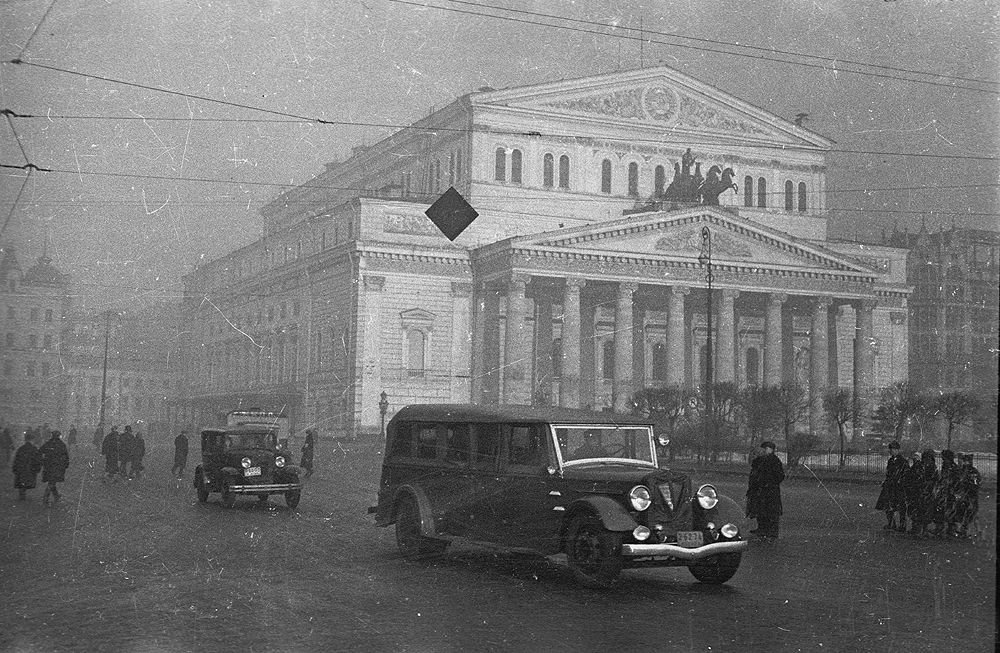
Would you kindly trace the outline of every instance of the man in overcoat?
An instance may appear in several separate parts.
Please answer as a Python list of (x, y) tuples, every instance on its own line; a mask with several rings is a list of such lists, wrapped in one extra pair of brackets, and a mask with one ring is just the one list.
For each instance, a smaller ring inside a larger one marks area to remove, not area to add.
[(13, 462), (14, 486), (18, 491), (18, 500), (25, 500), (27, 490), (35, 488), (37, 484), (37, 476), (42, 466), (41, 456), (37, 447), (33, 444), (34, 434), (29, 430), (24, 434), (25, 441), (16, 451)]
[(117, 426), (113, 426), (104, 439), (101, 448), (101, 454), (105, 457), (106, 465), (106, 480), (115, 480), (120, 472), (119, 459), (120, 435), (117, 430)]
[(42, 501), (48, 506), (50, 495), (54, 502), (58, 502), (61, 497), (56, 484), (65, 480), (65, 473), (69, 463), (69, 454), (67, 446), (61, 439), (61, 433), (57, 430), (53, 430), (48, 440), (38, 449), (42, 459), (42, 481), (47, 484)]
[(760, 444), (763, 452), (752, 460), (747, 493), (747, 517), (756, 519), (759, 527), (751, 531), (762, 537), (778, 538), (779, 526), (780, 517), (783, 512), (780, 489), (780, 485), (784, 478), (783, 465), (775, 453), (776, 445), (770, 441), (765, 441)]
[[(887, 462), (885, 479), (882, 484), (880, 493), (876, 502), (876, 509), (884, 511), (887, 518), (887, 523), (883, 528), (887, 530), (894, 530), (905, 531), (906, 519), (906, 498), (903, 478), (908, 469), (907, 461), (900, 453), (900, 444), (896, 441), (891, 441), (888, 446), (890, 456)], [(898, 524), (895, 523), (895, 517), (898, 512)]]
[(182, 478), (186, 465), (189, 448), (189, 444), (186, 432), (182, 430), (175, 440), (174, 462), (171, 470), (171, 474), (176, 476), (178, 479)]
[(313, 472), (313, 465), (315, 442), (315, 435), (313, 429), (307, 429), (305, 433), (305, 439), (301, 449), (301, 453), (300, 466), (306, 470), (305, 476), (310, 477)]

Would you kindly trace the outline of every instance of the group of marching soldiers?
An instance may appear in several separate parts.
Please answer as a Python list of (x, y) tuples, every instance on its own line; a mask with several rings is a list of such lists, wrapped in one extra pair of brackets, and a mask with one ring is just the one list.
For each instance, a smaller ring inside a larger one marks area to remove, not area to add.
[(935, 452), (931, 449), (912, 453), (909, 460), (900, 454), (900, 444), (894, 441), (889, 444), (890, 457), (887, 463), (886, 474), (875, 508), (884, 511), (888, 522), (883, 528), (923, 536), (929, 535), (967, 537), (973, 535), (970, 530), (978, 512), (981, 474), (973, 465), (973, 454), (958, 454), (959, 462), (951, 449), (941, 450), (941, 468), (937, 467)]

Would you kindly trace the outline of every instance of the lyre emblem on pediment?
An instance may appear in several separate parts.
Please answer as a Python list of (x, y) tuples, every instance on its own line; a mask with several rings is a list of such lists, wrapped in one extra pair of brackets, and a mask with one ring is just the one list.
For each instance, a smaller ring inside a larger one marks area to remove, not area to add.
[[(685, 234), (671, 234), (658, 239), (655, 245), (655, 250), (680, 253), (689, 251), (700, 252), (702, 244), (700, 232), (692, 232)], [(750, 258), (753, 254), (751, 249), (745, 244), (725, 233), (721, 233), (713, 230), (712, 243), (713, 252), (717, 254), (741, 258)]]

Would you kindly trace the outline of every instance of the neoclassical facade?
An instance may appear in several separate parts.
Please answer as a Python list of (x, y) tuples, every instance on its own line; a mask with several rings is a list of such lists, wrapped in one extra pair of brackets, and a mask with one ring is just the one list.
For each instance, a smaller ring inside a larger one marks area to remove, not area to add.
[[(808, 389), (815, 403), (829, 386), (853, 387), (862, 397), (907, 376), (906, 250), (828, 240), (825, 187), (827, 139), (665, 66), (500, 90), (480, 88), (370, 147), (363, 147), (263, 208), (263, 238), (199, 268), (186, 277), (184, 379), (179, 406), (193, 423), (209, 423), (238, 406), (286, 410), (298, 432), (310, 425), (328, 433), (355, 435), (380, 430), (380, 393), (388, 395), (388, 415), (406, 403), (438, 401), (547, 404), (624, 410), (635, 391), (669, 383), (697, 387), (707, 374), (708, 302), (712, 301), (713, 378), (742, 385), (796, 381)], [(472, 224), (452, 242), (424, 215), (430, 204), (452, 186), (479, 212)], [(706, 257), (705, 229), (711, 242), (711, 258)], [(816, 409), (810, 425), (821, 429)]]

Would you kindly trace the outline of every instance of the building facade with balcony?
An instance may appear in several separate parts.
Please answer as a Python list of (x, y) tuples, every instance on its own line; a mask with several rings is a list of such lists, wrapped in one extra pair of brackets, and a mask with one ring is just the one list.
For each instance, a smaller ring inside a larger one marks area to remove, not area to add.
[[(906, 378), (908, 368), (906, 251), (828, 240), (825, 185), (828, 139), (665, 66), (468, 94), (341, 162), (329, 164), (316, 178), (279, 196), (263, 209), (263, 238), (197, 268), (185, 277), (183, 379), (180, 401), (194, 422), (218, 422), (227, 411), (248, 406), (288, 412), (297, 431), (310, 426), (344, 436), (379, 432), (379, 394), (388, 394), (390, 412), (407, 403), (458, 402), (537, 404), (627, 410), (632, 394), (645, 387), (673, 384), (697, 387), (705, 380), (708, 337), (707, 301), (712, 300), (713, 378), (742, 384), (799, 383), (808, 389), (814, 407), (810, 426), (820, 429), (819, 399), (829, 386), (850, 387), (869, 399), (878, 388)], [(450, 186), (462, 194), (479, 215), (453, 242), (424, 213)], [(703, 233), (710, 232), (713, 291), (708, 295)]]

